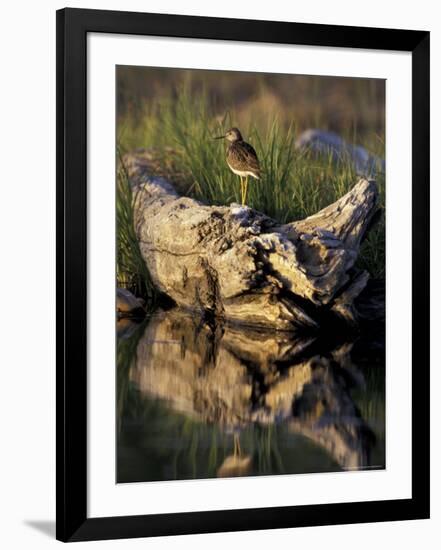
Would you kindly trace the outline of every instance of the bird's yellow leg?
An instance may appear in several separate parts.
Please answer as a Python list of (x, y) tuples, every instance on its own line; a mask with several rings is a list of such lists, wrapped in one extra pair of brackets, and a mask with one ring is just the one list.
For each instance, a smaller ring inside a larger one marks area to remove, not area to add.
[(247, 188), (248, 184), (248, 180), (249, 176), (246, 176), (244, 184), (244, 192), (243, 203), (241, 204), (245, 205), (246, 204)]
[(244, 202), (244, 184), (242, 176), (240, 176), (241, 192), (241, 203), (243, 206)]

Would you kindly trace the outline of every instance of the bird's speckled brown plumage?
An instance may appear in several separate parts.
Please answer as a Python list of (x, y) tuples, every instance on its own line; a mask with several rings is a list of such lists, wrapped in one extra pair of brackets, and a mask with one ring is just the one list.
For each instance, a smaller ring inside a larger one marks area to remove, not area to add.
[(227, 162), (230, 168), (234, 171), (244, 173), (241, 175), (250, 175), (256, 179), (260, 179), (260, 164), (256, 152), (252, 146), (243, 140), (242, 139), (231, 142), (227, 151)]

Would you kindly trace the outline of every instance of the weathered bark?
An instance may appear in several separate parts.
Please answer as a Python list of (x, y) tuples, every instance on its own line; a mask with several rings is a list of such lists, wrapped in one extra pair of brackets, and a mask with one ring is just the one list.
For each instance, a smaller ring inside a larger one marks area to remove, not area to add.
[(181, 197), (169, 183), (161, 179), (151, 177), (143, 154), (128, 154), (124, 160), (132, 183), (136, 191), (134, 200), (135, 226), (142, 253), (153, 281), (159, 290), (171, 297), (180, 306), (201, 311), (208, 311), (234, 322), (283, 330), (291, 330), (297, 327), (317, 327), (324, 312), (332, 311), (344, 319), (356, 324), (356, 315), (353, 309), (354, 300), (366, 285), (368, 274), (354, 269), (361, 241), (377, 208), (378, 191), (375, 182), (362, 179), (344, 196), (315, 215), (282, 226), (260, 212), (234, 204), (227, 206), (208, 206), (188, 197)]

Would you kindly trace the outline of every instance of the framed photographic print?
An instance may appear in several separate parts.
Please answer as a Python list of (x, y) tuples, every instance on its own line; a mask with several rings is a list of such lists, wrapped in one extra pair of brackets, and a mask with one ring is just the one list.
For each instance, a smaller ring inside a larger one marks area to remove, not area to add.
[(429, 32), (71, 9), (57, 11), (57, 539), (71, 541), (429, 518)]

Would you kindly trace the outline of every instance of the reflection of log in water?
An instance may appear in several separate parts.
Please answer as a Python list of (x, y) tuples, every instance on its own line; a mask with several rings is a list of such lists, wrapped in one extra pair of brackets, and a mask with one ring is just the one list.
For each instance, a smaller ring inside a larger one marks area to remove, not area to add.
[(171, 408), (206, 422), (215, 423), (229, 430), (237, 430), (253, 422), (265, 424), (276, 422), (285, 422), (292, 431), (307, 437), (325, 449), (344, 468), (359, 468), (368, 465), (370, 449), (374, 442), (374, 435), (361, 417), (350, 395), (350, 388), (359, 383), (361, 375), (350, 361), (350, 344), (332, 352), (318, 353), (313, 340), (280, 332), (262, 332), (226, 326), (215, 328), (180, 310), (175, 309), (153, 315), (138, 345), (136, 361), (129, 375), (143, 393), (166, 400)]
[[(370, 450), (375, 442), (375, 436), (361, 417), (359, 412), (350, 396), (349, 389), (358, 381), (353, 372), (340, 364), (323, 357), (314, 357), (309, 362), (312, 373), (310, 380), (304, 387), (301, 395), (293, 401), (293, 419), (289, 421), (291, 430), (309, 438), (327, 450), (341, 466), (347, 469), (356, 469), (368, 465)], [(343, 359), (348, 362), (348, 354)]]

